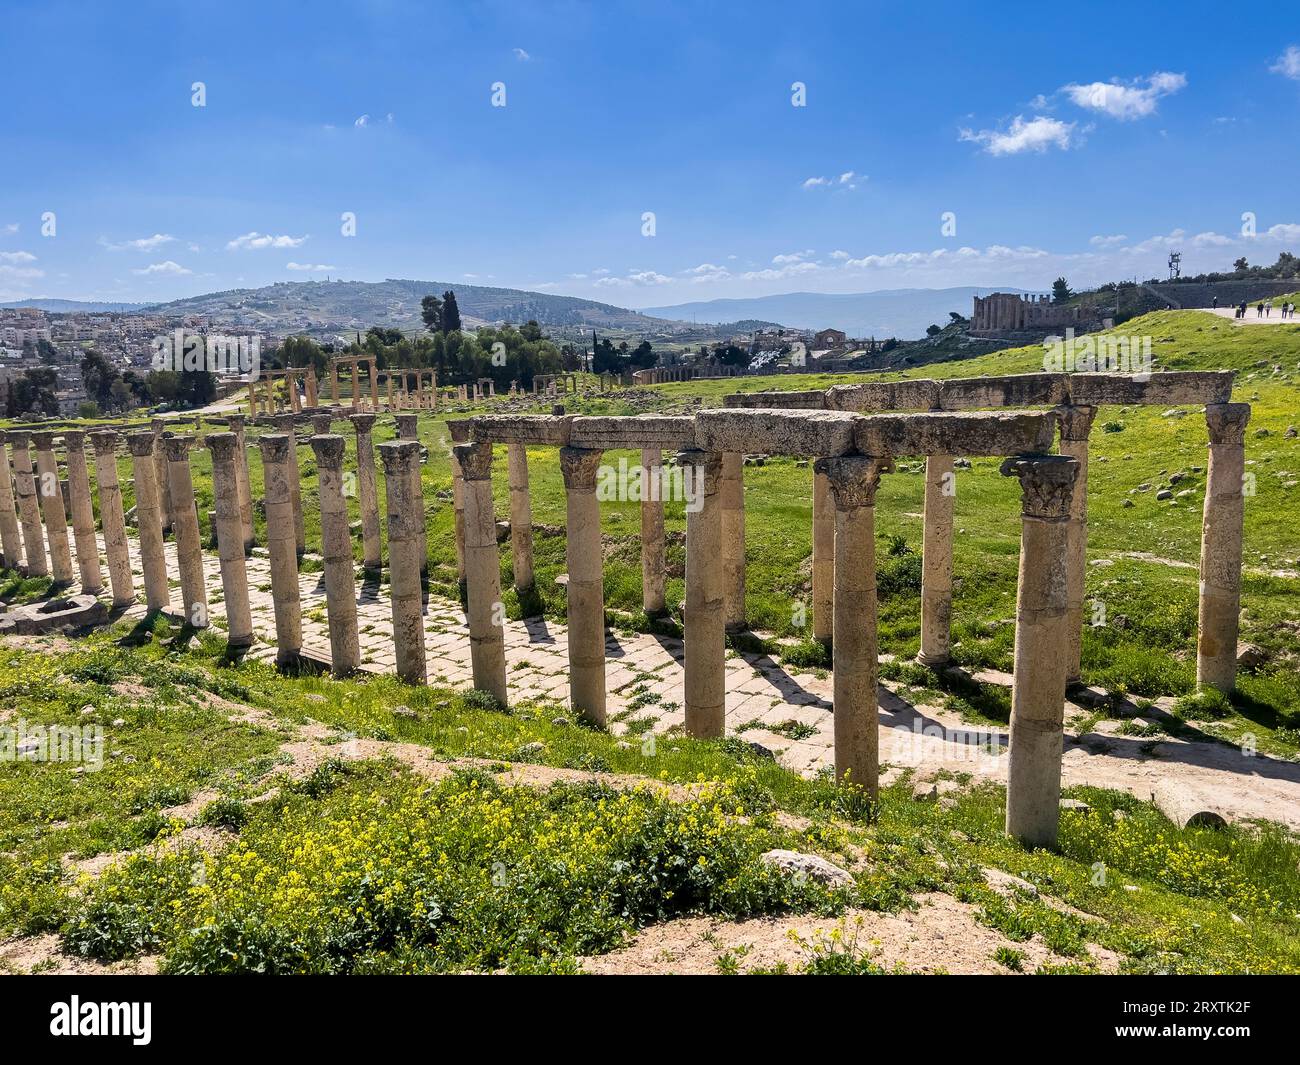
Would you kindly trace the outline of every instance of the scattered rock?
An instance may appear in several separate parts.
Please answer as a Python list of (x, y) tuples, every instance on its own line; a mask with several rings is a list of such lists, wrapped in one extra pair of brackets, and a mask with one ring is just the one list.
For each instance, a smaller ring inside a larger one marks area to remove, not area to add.
[(850, 886), (854, 883), (853, 876), (846, 870), (818, 856), (782, 849), (775, 849), (761, 854), (761, 861), (776, 868), (787, 875), (804, 877), (832, 887)]
[(1263, 665), (1267, 660), (1267, 653), (1259, 646), (1249, 643), (1239, 643), (1237, 651), (1237, 662), (1239, 667), (1246, 670), (1254, 670)]
[(418, 713), (410, 707), (405, 705), (400, 705), (393, 708), (392, 712), (394, 716), (403, 718), (412, 719), (418, 718)]
[(1161, 501), (1168, 500), (1173, 498), (1173, 492), (1168, 489), (1160, 489), (1155, 496), (1156, 500)]
[(1091, 807), (1087, 803), (1080, 800), (1067, 798), (1061, 800), (1059, 806), (1061, 810), (1069, 810), (1085, 814), (1091, 812)]

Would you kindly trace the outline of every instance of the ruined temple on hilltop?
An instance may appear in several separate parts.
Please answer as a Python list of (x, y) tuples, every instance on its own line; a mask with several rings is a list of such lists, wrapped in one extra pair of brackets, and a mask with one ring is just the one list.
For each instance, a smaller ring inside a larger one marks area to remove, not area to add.
[(1023, 295), (1015, 293), (993, 293), (985, 297), (975, 296), (970, 328), (971, 335), (982, 335), (1019, 331), (1032, 331), (1071, 327), (1081, 331), (1095, 327), (1095, 309), (1090, 306), (1069, 306), (1053, 303), (1048, 295)]

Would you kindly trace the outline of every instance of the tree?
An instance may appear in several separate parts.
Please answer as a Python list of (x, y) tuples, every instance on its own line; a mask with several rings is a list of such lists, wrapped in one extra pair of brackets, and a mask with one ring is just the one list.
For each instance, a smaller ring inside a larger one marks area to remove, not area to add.
[(36, 348), (38, 356), (41, 362), (47, 365), (52, 365), (58, 361), (58, 350), (51, 342), (43, 338), (39, 338), (37, 342)]
[(1238, 273), (1244, 273), (1250, 268), (1246, 257), (1242, 256), (1233, 262), (1233, 269)]
[(58, 415), (59, 407), (56, 394), (57, 384), (57, 372), (47, 367), (27, 369), (22, 376), (10, 381), (6, 413), (8, 417), (16, 417), (26, 414)]
[(80, 367), (83, 384), (88, 396), (99, 405), (101, 409), (111, 409), (112, 389), (114, 382), (120, 379), (117, 371), (96, 349), (89, 349), (83, 356)]
[(454, 291), (449, 290), (443, 293), (442, 302), (442, 332), (446, 334), (460, 331), (462, 327), (460, 315)]
[(1053, 282), (1052, 291), (1053, 301), (1057, 303), (1062, 303), (1068, 300), (1074, 294), (1070, 288), (1067, 281), (1064, 277), (1059, 277)]
[(427, 329), (431, 332), (442, 332), (443, 303), (436, 295), (428, 294), (421, 300), (421, 315)]
[(942, 332), (942, 328), (936, 324), (932, 324), (926, 328), (927, 336), (935, 336)]

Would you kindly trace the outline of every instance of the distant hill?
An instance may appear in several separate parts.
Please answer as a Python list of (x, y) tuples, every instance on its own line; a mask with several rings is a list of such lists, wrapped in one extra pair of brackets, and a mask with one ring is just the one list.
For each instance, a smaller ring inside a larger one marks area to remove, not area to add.
[(775, 320), (792, 327), (810, 329), (837, 328), (845, 331), (852, 337), (900, 338), (904, 339), (921, 337), (930, 324), (946, 325), (950, 310), (969, 316), (972, 309), (972, 297), (997, 291), (1018, 292), (1023, 290), (1003, 287), (958, 287), (938, 289), (902, 289), (846, 294), (828, 294), (801, 292), (750, 298), (719, 299), (643, 309), (647, 315), (713, 324), (744, 319)]
[(214, 321), (270, 329), (365, 329), (375, 325), (407, 329), (422, 328), (420, 305), (423, 296), (453, 289), (465, 328), (506, 321), (517, 324), (534, 319), (544, 326), (580, 326), (608, 329), (650, 330), (660, 323), (640, 312), (580, 298), (506, 288), (488, 287), (449, 282), (389, 279), (381, 282), (327, 281), (282, 282), (254, 289), (241, 289), (212, 293), (155, 305), (151, 310), (168, 315), (209, 315)]
[(138, 312), (145, 308), (148, 304), (81, 301), (53, 298), (48, 299), (34, 298), (19, 301), (0, 303), (0, 309), (36, 309), (51, 313), (112, 313), (116, 312), (129, 313)]

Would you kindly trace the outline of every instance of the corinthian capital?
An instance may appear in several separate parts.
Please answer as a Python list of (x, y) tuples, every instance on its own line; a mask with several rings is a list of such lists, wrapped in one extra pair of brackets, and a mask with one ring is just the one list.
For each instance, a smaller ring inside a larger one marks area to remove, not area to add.
[(566, 490), (595, 491), (597, 474), (603, 454), (601, 449), (574, 448), (565, 446), (559, 451), (561, 468)]
[(1059, 455), (1030, 455), (1006, 458), (1001, 467), (1003, 476), (1017, 476), (1022, 486), (1022, 512), (1024, 516), (1049, 521), (1063, 521), (1067, 519), (1079, 466), (1077, 458)]
[(882, 457), (859, 455), (844, 456), (818, 459), (814, 465), (815, 472), (826, 475), (837, 510), (843, 510), (873, 506), (881, 474), (892, 468), (892, 460)]
[(1245, 430), (1251, 414), (1251, 406), (1245, 403), (1207, 404), (1206, 411), (1206, 419), (1212, 445), (1232, 444), (1239, 445), (1244, 443)]

